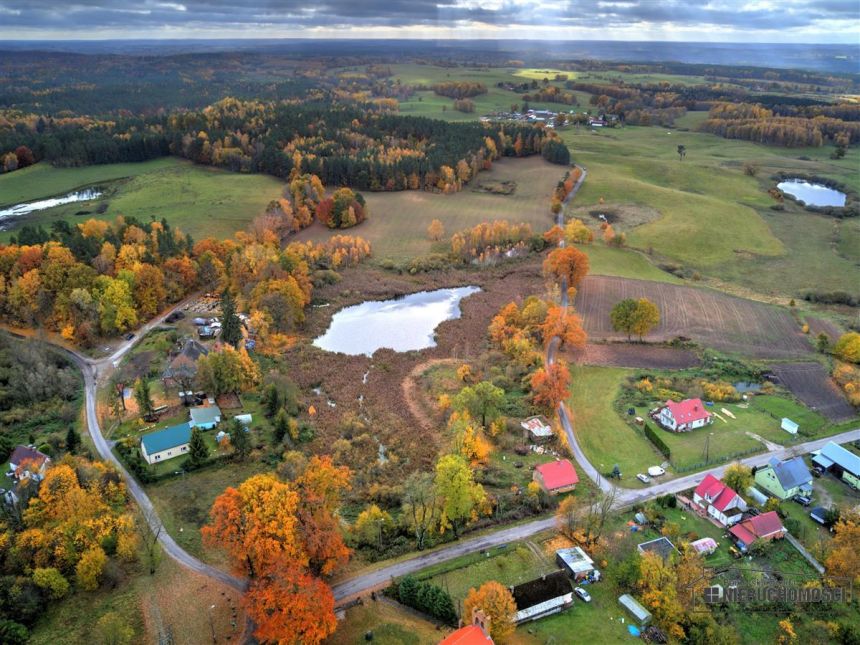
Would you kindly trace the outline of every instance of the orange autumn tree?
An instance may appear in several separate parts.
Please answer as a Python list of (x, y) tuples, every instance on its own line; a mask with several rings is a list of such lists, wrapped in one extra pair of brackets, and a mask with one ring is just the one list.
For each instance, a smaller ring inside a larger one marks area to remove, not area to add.
[(576, 288), (589, 271), (589, 260), (586, 254), (573, 247), (566, 247), (554, 250), (549, 254), (543, 264), (543, 270), (545, 275), (560, 281), (566, 278), (568, 287)]
[(280, 561), (251, 587), (244, 598), (248, 615), (256, 627), (254, 635), (259, 641), (283, 644), (314, 645), (321, 642), (335, 631), (337, 624), (334, 612), (334, 597), (328, 585), (313, 576), (306, 570), (287, 561)]
[(559, 359), (552, 364), (540, 368), (533, 373), (530, 383), (533, 401), (536, 405), (553, 411), (560, 402), (567, 398), (570, 384), (570, 374), (566, 361)]
[(308, 462), (303, 473), (296, 481), (300, 499), (298, 510), (298, 515), (303, 535), (310, 568), (316, 574), (329, 575), (348, 561), (351, 552), (345, 544), (339, 528), (337, 513), (343, 493), (350, 489), (351, 470), (347, 467), (334, 465), (330, 456), (313, 456)]
[(204, 542), (207, 546), (219, 548), (225, 551), (235, 572), (254, 579), (283, 558), (305, 567), (308, 559), (300, 540), (297, 513), (299, 500), (298, 495), (292, 487), (278, 480), (273, 474), (262, 474), (250, 478), (236, 488), (228, 487), (215, 501), (210, 511), (210, 523), (201, 529)]
[(234, 571), (250, 578), (249, 589), (244, 598), (245, 606), (256, 626), (255, 635), (260, 641), (309, 644), (320, 642), (334, 631), (336, 624), (333, 612), (334, 601), (330, 589), (316, 574), (328, 574), (348, 559), (349, 553), (340, 535), (336, 512), (342, 492), (349, 487), (350, 470), (334, 466), (329, 457), (314, 457), (293, 483), (284, 483), (271, 474), (257, 475), (245, 481), (237, 488), (228, 488), (216, 499), (210, 512), (210, 524), (201, 529), (205, 545), (223, 549), (228, 554)]
[(497, 643), (501, 643), (514, 632), (515, 626), (512, 619), (517, 610), (514, 599), (508, 588), (495, 581), (485, 582), (479, 589), (471, 588), (464, 602), (462, 616), (471, 617), (473, 609), (480, 609), (489, 619), (489, 630), (491, 638)]
[(582, 325), (582, 320), (579, 315), (570, 312), (558, 305), (551, 305), (548, 310), (546, 317), (541, 327), (541, 334), (545, 343), (555, 336), (559, 337), (562, 346), (584, 347), (587, 337)]

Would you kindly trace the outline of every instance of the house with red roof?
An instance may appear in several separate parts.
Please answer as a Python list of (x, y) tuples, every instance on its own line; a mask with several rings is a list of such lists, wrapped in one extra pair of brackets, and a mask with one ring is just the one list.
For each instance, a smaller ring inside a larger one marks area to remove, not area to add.
[(669, 399), (664, 407), (660, 409), (655, 418), (664, 428), (676, 432), (684, 432), (703, 427), (713, 422), (713, 415), (706, 411), (705, 407), (700, 399), (696, 398), (675, 402)]
[(578, 475), (572, 463), (568, 459), (564, 459), (539, 465), (535, 469), (533, 475), (533, 479), (543, 490), (552, 495), (554, 495), (574, 490), (579, 480)]
[(724, 526), (728, 527), (740, 521), (743, 513), (747, 508), (747, 504), (739, 494), (709, 473), (696, 488), (693, 495), (693, 502), (701, 508), (706, 510), (709, 515)]
[(774, 510), (747, 519), (732, 526), (729, 531), (741, 551), (746, 552), (752, 544), (760, 540), (767, 541), (784, 537), (786, 531), (778, 515)]
[(18, 445), (8, 458), (9, 471), (7, 476), (19, 481), (27, 478), (31, 478), (38, 482), (42, 480), (51, 461), (50, 457), (38, 450), (33, 446)]

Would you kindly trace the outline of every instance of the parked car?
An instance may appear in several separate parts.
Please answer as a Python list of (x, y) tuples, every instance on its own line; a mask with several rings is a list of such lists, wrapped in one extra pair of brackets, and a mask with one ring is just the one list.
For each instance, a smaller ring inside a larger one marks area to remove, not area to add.
[(752, 517), (757, 516), (761, 514), (760, 510), (754, 507), (749, 507), (747, 511), (747, 515)]
[(586, 590), (581, 587), (575, 587), (574, 592), (579, 598), (585, 602), (591, 602), (591, 596)]
[(648, 467), (648, 474), (652, 477), (658, 477), (664, 475), (666, 471), (662, 467), (658, 466)]
[(128, 341), (132, 340), (135, 336), (135, 334), (133, 333), (129, 333), (124, 336), (124, 338), (127, 342)]
[(814, 477), (821, 477), (824, 471), (820, 466), (814, 466), (811, 472)]
[(650, 477), (644, 474), (640, 473), (635, 476), (642, 482), (646, 484), (651, 482)]
[(803, 495), (796, 495), (791, 499), (801, 505), (805, 507), (809, 506), (812, 500), (809, 496)]
[(809, 514), (812, 520), (824, 526), (826, 525), (827, 519), (827, 509), (823, 507), (815, 507)]

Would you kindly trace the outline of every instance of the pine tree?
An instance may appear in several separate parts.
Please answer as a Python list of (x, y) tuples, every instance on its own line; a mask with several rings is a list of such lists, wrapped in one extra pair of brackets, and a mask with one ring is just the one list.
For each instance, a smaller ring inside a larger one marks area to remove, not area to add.
[(240, 461), (246, 459), (252, 448), (250, 438), (248, 433), (242, 423), (234, 419), (229, 432), (230, 436), (230, 441), (233, 447), (235, 455)]
[(205, 443), (202, 433), (198, 428), (193, 428), (192, 431), (189, 446), (189, 455), (188, 466), (192, 469), (198, 468), (207, 462), (209, 457), (209, 450)]
[(279, 443), (284, 440), (284, 438), (289, 432), (289, 417), (285, 410), (282, 407), (278, 412), (273, 422), (275, 440)]
[(149, 383), (146, 379), (138, 378), (135, 383), (134, 388), (134, 396), (139, 408), (140, 413), (143, 417), (152, 414), (154, 407), (150, 391)]
[(265, 416), (268, 418), (273, 418), (281, 408), (281, 399), (280, 394), (276, 385), (272, 384), (267, 387), (264, 393), (262, 402)]
[(236, 314), (235, 302), (229, 290), (225, 290), (222, 295), (221, 303), (222, 321), (222, 328), (221, 337), (223, 341), (236, 347), (242, 339), (241, 322)]
[(81, 443), (81, 439), (79, 435), (73, 426), (69, 426), (66, 436), (66, 449), (70, 454), (75, 454), (79, 448)]

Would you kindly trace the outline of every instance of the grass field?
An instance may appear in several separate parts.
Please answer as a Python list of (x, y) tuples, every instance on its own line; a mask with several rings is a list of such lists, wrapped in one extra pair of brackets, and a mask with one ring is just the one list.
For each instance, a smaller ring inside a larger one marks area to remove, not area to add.
[(434, 623), (419, 617), (406, 609), (384, 600), (374, 601), (367, 600), (364, 604), (347, 609), (343, 620), (339, 621), (336, 632), (324, 642), (328, 645), (353, 645), (364, 641), (367, 633), (372, 632), (373, 636), (372, 642), (381, 645), (435, 645), (449, 629), (440, 632)]
[(643, 487), (635, 478), (635, 474), (647, 471), (647, 467), (659, 464), (665, 460), (642, 433), (623, 421), (612, 405), (619, 394), (621, 381), (631, 372), (620, 368), (603, 368), (571, 365), (571, 392), (568, 402), (575, 434), (580, 445), (588, 458), (600, 472), (607, 473), (617, 464), (624, 476), (624, 486)]
[[(176, 158), (168, 158), (137, 164), (120, 164), (67, 169), (58, 169), (42, 164), (0, 177), (0, 204), (12, 204), (65, 193), (83, 185), (100, 184), (106, 186), (104, 194), (91, 202), (80, 202), (57, 207), (17, 220), (17, 225), (38, 223), (47, 226), (55, 220), (63, 219), (72, 222), (79, 222), (89, 217), (111, 220), (118, 215), (132, 216), (144, 221), (163, 218), (198, 239), (207, 236), (230, 237), (238, 230), (243, 230), (254, 217), (264, 211), (269, 201), (280, 196), (283, 184), (280, 180), (264, 175), (239, 174), (196, 165)], [(104, 215), (96, 215), (98, 204), (110, 204)], [(90, 211), (85, 215), (75, 215), (81, 211)], [(5, 236), (15, 231), (13, 227)]]
[(265, 465), (253, 460), (249, 460), (242, 463), (232, 462), (170, 479), (148, 486), (147, 491), (160, 516), (166, 530), (177, 542), (180, 546), (196, 556), (218, 565), (224, 565), (224, 560), (220, 552), (208, 550), (203, 547), (200, 529), (208, 520), (208, 513), (215, 498), (229, 486), (236, 486), (253, 475), (269, 470)]
[[(492, 170), (480, 173), (470, 185), (458, 193), (443, 195), (420, 191), (408, 191), (365, 194), (370, 213), (367, 221), (349, 230), (349, 234), (363, 237), (371, 242), (376, 260), (390, 259), (401, 261), (435, 251), (448, 252), (447, 244), (431, 242), (425, 231), (433, 219), (439, 219), (444, 224), (446, 240), (454, 233), (487, 221), (506, 219), (513, 222), (528, 222), (536, 233), (552, 227), (552, 215), (549, 209), (552, 191), (564, 175), (565, 167), (550, 164), (537, 157), (525, 159), (508, 159), (495, 163)], [(496, 195), (473, 190), (476, 184), (511, 180), (517, 183), (516, 191), (511, 195)], [(322, 240), (342, 232), (330, 230), (316, 223), (298, 234), (298, 240)]]

